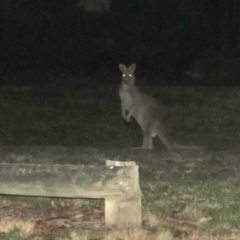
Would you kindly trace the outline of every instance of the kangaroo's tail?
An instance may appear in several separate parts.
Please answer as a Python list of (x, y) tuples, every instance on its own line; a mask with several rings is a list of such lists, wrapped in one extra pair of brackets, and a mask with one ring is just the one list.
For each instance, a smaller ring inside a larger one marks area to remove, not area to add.
[(204, 150), (204, 148), (202, 147), (191, 145), (182, 145), (174, 142), (173, 144), (172, 142), (172, 149), (175, 150), (198, 150), (196, 151)]

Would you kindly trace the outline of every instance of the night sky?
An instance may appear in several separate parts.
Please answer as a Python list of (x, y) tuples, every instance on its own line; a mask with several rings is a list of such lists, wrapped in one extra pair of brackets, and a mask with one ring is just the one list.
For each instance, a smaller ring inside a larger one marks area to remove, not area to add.
[(85, 1), (65, 0), (6, 0), (0, 2), (0, 71), (2, 79), (9, 75), (20, 74), (27, 72), (47, 71), (52, 72), (58, 71), (71, 74), (94, 75), (114, 73), (119, 73), (118, 64), (123, 63), (128, 65), (134, 62), (137, 66), (137, 75), (152, 82), (161, 77), (166, 82), (177, 84), (192, 81), (202, 84), (209, 83), (226, 85), (237, 84), (240, 76), (239, 58), (240, 52), (240, 1), (232, 0), (114, 0)]

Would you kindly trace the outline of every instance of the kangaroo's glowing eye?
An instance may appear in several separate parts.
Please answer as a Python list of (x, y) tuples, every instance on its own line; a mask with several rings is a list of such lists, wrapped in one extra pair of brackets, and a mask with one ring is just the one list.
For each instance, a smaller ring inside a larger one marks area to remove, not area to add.
[(127, 75), (123, 74), (122, 76), (125, 77)]
[(129, 74), (129, 77), (132, 77), (132, 74)]

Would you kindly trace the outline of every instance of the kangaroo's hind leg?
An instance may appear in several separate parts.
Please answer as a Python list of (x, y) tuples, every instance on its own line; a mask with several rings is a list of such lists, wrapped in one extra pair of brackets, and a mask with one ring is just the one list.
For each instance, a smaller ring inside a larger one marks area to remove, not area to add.
[(143, 142), (142, 149), (153, 149), (153, 142), (151, 134), (152, 133), (148, 130), (144, 130), (143, 133)]
[(173, 148), (173, 143), (169, 140), (169, 136), (168, 138), (165, 128), (165, 127), (162, 122), (158, 122), (157, 131), (157, 135), (162, 142), (169, 150)]
[(144, 131), (143, 132), (143, 142), (142, 147), (134, 147), (131, 149), (148, 149), (152, 150), (153, 148), (153, 144), (152, 137), (150, 131), (146, 130)]

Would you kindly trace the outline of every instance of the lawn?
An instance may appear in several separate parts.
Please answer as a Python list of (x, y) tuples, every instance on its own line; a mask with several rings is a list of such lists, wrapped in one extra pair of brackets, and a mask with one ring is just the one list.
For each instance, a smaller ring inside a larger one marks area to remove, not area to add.
[(210, 240), (240, 239), (240, 165), (239, 161), (240, 151), (239, 147), (240, 141), (239, 126), (240, 92), (239, 88), (209, 87), (200, 87), (140, 86), (143, 90), (165, 104), (169, 109), (166, 125), (170, 136), (177, 143), (202, 146), (205, 150), (197, 151), (168, 151), (158, 139), (154, 139), (155, 151), (131, 149), (142, 144), (141, 130), (133, 119), (129, 125), (121, 118), (120, 101), (117, 94), (120, 81), (117, 78), (110, 84), (64, 75), (60, 81), (66, 83), (38, 85), (0, 85), (0, 133), (0, 162), (48, 163), (103, 165), (106, 159), (125, 161), (134, 161), (139, 165), (143, 210), (143, 229), (107, 229), (104, 225), (104, 200), (71, 199), (12, 196), (0, 195), (0, 239), (39, 240), (51, 239), (62, 240), (146, 240), (197, 239)]

